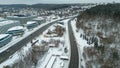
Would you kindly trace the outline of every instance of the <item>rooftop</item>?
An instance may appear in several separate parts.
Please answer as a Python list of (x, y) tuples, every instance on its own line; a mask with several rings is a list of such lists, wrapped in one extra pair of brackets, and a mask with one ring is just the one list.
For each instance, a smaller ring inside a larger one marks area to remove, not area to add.
[(32, 19), (34, 20), (44, 20), (44, 18), (42, 17), (38, 17), (36, 18)]
[(0, 22), (5, 21), (5, 19), (0, 17)]
[(25, 28), (22, 26), (16, 26), (14, 27), (13, 27), (9, 29), (8, 30), (8, 31), (17, 30), (23, 30)]
[(19, 21), (7, 20), (3, 20), (5, 21), (0, 21), (0, 26), (8, 25), (9, 24), (14, 23)]
[(10, 34), (0, 34), (0, 39), (1, 39), (9, 35)]
[(22, 15), (15, 15), (13, 16), (6, 16), (9, 18), (21, 18), (22, 19), (31, 17), (35, 17), (35, 15), (28, 15), (30, 16)]
[(31, 24), (36, 23), (36, 21), (28, 21), (27, 24)]

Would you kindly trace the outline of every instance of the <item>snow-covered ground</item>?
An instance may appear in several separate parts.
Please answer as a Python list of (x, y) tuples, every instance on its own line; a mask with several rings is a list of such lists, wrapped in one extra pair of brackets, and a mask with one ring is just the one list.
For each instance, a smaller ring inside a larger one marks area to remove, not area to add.
[[(49, 45), (48, 43), (49, 48), (48, 51), (43, 54), (41, 55), (43, 55), (42, 58), (40, 57), (37, 63), (36, 68), (46, 68), (50, 66), (52, 67), (50, 68), (68, 68), (69, 62), (69, 60), (63, 60), (59, 57), (62, 56), (66, 56), (70, 57), (69, 54), (70, 54), (69, 50), (70, 52), (69, 48), (70, 50), (69, 43), (69, 39), (68, 34), (67, 23), (69, 19), (65, 20), (63, 20), (64, 24), (64, 25), (59, 24), (55, 24), (50, 27), (45, 31), (38, 37), (33, 39), (33, 42), (37, 40), (39, 40), (39, 42), (35, 45), (42, 45), (42, 41), (44, 41), (50, 43)], [(0, 68), (3, 68), (5, 66), (11, 66), (20, 61), (20, 60), (24, 61), (24, 57), (29, 56), (27, 55), (31, 54), (31, 51), (33, 47), (31, 46), (31, 42), (29, 43), (25, 46), (21, 48), (22, 49), (18, 51), (14, 54), (7, 60), (1, 64), (0, 63)], [(49, 30), (54, 30), (56, 25), (61, 26), (63, 28), (65, 28), (65, 31), (63, 36), (59, 37), (45, 37), (46, 32)], [(14, 36), (14, 40), (15, 38), (17, 39), (10, 42), (10, 43), (0, 49), (0, 53), (1, 52), (5, 50), (10, 47), (12, 46), (10, 45), (14, 44), (11, 42), (15, 42), (17, 43), (17, 41), (21, 40), (25, 37), (32, 33), (36, 30), (42, 27), (47, 24), (48, 24), (48, 22), (46, 23), (41, 25), (37, 27), (30, 31), (26, 30), (25, 34), (21, 37), (15, 37)], [(57, 46), (58, 47), (49, 47), (52, 45), (56, 45), (53, 42), (57, 40), (61, 41), (60, 42)], [(64, 48), (67, 48), (68, 50), (67, 54), (66, 52), (65, 54)], [(31, 68), (35, 67), (32, 65), (31, 65)]]
[[(49, 67), (50, 68), (68, 68), (69, 61), (67, 60), (62, 60), (61, 61), (60, 56), (65, 55), (69, 57), (69, 53), (70, 54), (68, 50), (68, 53), (66, 53), (64, 52), (64, 48), (67, 47), (69, 51), (69, 44), (68, 33), (66, 27), (68, 25), (66, 25), (69, 19), (65, 20), (63, 20), (64, 24), (64, 26), (62, 26), (64, 28), (65, 26), (66, 31), (64, 35), (62, 36), (64, 37), (52, 37), (53, 40), (54, 39), (58, 39), (62, 41), (63, 43), (60, 44), (59, 47), (55, 48), (50, 48), (49, 50), (42, 60), (42, 64), (40, 61), (40, 64), (38, 64), (37, 68), (46, 68), (49, 66), (50, 66), (52, 67)], [(45, 33), (49, 30), (54, 30), (55, 29), (54, 26), (56, 25), (60, 25), (61, 26), (60, 24), (56, 24), (54, 25), (49, 28), (47, 28), (49, 29), (42, 33), (45, 34), (47, 34)], [(50, 39), (48, 40), (52, 39), (50, 38), (45, 38), (47, 39), (43, 38), (46, 40)], [(55, 59), (51, 61), (52, 57), (55, 57)], [(54, 64), (51, 66), (51, 62), (52, 63)], [(62, 65), (63, 63), (63, 67)]]

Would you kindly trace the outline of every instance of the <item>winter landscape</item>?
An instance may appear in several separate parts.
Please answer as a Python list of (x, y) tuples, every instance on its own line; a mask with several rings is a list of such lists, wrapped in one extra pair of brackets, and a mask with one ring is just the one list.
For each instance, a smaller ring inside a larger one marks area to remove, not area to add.
[(8, 0), (4, 1), (0, 0), (0, 52), (0, 68), (120, 68), (120, 27), (120, 4), (119, 0), (113, 1), (115, 0), (110, 0), (106, 1), (102, 0), (101, 1), (97, 0), (91, 1), (87, 0), (85, 1), (81, 0), (81, 1), (77, 0), (73, 1), (72, 0), (68, 1), (58, 0), (58, 2), (53, 0), (49, 1), (50, 0), (42, 1), (44, 0), (38, 1), (25, 1), (25, 2), (18, 0), (12, 0), (11, 2)]

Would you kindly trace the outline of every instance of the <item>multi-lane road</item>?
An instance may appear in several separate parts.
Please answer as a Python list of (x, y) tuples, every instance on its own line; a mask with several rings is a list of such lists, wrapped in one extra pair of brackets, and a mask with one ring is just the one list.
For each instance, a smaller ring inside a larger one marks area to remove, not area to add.
[(79, 57), (77, 45), (75, 39), (72, 29), (71, 24), (71, 20), (69, 20), (68, 23), (68, 28), (70, 41), (70, 49), (71, 47), (70, 51), (71, 49), (70, 59), (69, 68), (79, 68)]
[(13, 54), (22, 47), (24, 46), (34, 38), (38, 36), (51, 25), (55, 23), (57, 21), (50, 23), (39, 29), (34, 32), (23, 39), (17, 43), (13, 45), (11, 45), (13, 46), (9, 48), (1, 53), (0, 54), (0, 63), (1, 63), (7, 59), (10, 57), (8, 56), (11, 56)]
[[(50, 26), (56, 23), (58, 22), (56, 21), (60, 21), (65, 19), (59, 19), (59, 20), (52, 22), (40, 28), (34, 32), (23, 39), (17, 43), (11, 46), (11, 47), (4, 51), (0, 53), (0, 63), (1, 63), (7, 59), (13, 54), (17, 51), (22, 47), (24, 46), (34, 38), (38, 36)], [(66, 19), (70, 18), (68, 17), (69, 18), (64, 18)]]
[[(6, 50), (0, 53), (0, 63), (1, 63), (7, 59), (13, 54), (17, 51), (24, 46), (34, 38), (38, 36), (50, 26), (54, 24), (58, 21), (64, 20), (65, 19), (62, 19), (55, 21), (48, 24), (40, 28), (34, 32), (23, 39), (9, 48)], [(79, 68), (79, 57), (78, 50), (74, 35), (73, 34), (72, 28), (70, 22), (71, 24), (71, 20), (69, 20), (68, 23), (68, 29), (70, 41), (70, 46), (71, 50), (70, 48), (71, 52), (70, 51), (71, 55), (70, 53), (70, 59), (69, 68)], [(69, 18), (64, 18), (67, 19)]]

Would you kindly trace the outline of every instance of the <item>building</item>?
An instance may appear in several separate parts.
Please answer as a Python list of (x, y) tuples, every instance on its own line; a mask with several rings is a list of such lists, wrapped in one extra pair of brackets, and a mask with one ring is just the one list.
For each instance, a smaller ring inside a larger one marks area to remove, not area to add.
[(20, 21), (21, 24), (24, 24), (28, 21), (33, 20), (31, 19), (36, 18), (36, 16), (26, 15), (16, 15), (12, 16), (7, 16), (6, 18), (10, 20), (16, 20)]
[(3, 21), (5, 21), (5, 19), (0, 17), (0, 22)]
[(12, 39), (12, 35), (8, 34), (0, 34), (0, 47), (1, 47), (9, 43)]
[(9, 28), (16, 26), (20, 26), (21, 25), (19, 21), (7, 20), (3, 19), (5, 20), (1, 19), (0, 22), (0, 34), (2, 34), (6, 33)]
[(13, 28), (8, 29), (7, 34), (10, 34), (14, 36), (19, 35), (23, 35), (24, 33), (24, 27), (22, 26), (14, 26), (16, 27), (11, 27)]
[(35, 21), (28, 21), (26, 25), (27, 29), (32, 29), (38, 26), (39, 24)]
[(60, 59), (65, 60), (69, 60), (69, 57), (67, 56), (62, 55), (61, 54)]
[(38, 18), (34, 18), (33, 21), (37, 21), (39, 25), (40, 24), (45, 23), (46, 22), (45, 18), (41, 17), (36, 17)]
[(58, 23), (64, 25), (64, 22), (60, 21), (58, 21)]

